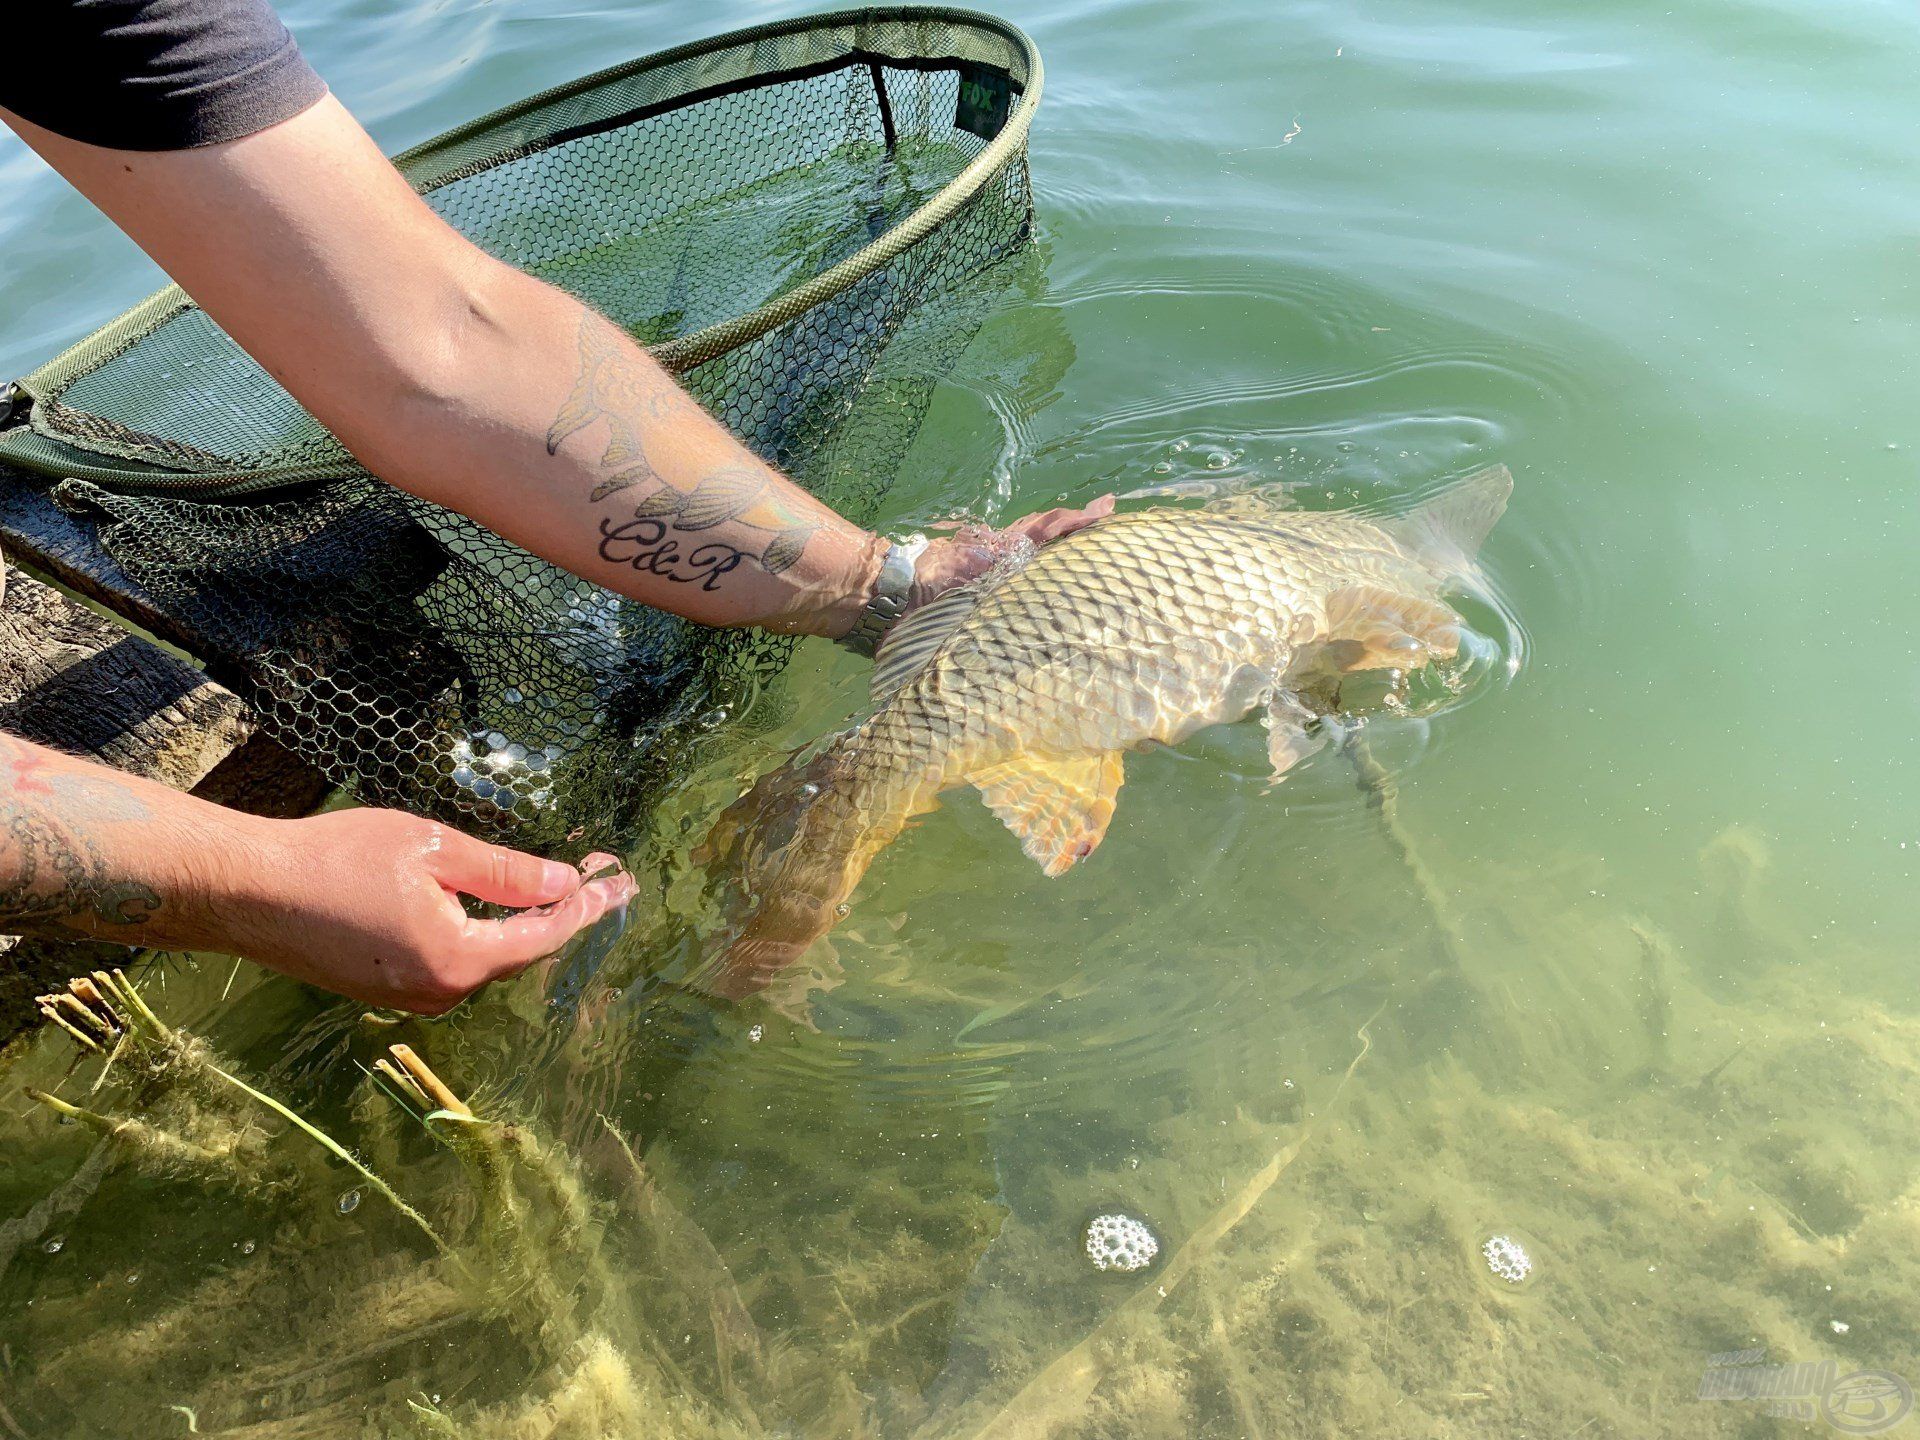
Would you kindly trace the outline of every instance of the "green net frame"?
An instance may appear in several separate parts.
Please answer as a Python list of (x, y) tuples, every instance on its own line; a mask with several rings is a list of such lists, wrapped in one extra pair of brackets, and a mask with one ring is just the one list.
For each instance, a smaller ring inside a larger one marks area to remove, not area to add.
[[(61, 504), (93, 525), (101, 545), (191, 639), (198, 659), (251, 703), (268, 733), (358, 795), (537, 847), (622, 837), (688, 756), (785, 661), (789, 642), (746, 633), (705, 631), (577, 580), (462, 518), (379, 483), (178, 289), (169, 286), (18, 382), (25, 419), (0, 430), (0, 465), (44, 477)], [(1022, 32), (988, 15), (908, 5), (803, 17), (674, 48), (563, 85), (471, 122), (398, 156), (394, 163), (436, 211), (492, 254), (572, 292), (625, 327), (748, 445), (846, 514), (869, 520), (911, 444), (938, 380), (970, 337), (1032, 231), (1025, 141), (1043, 81), (1039, 57)]]

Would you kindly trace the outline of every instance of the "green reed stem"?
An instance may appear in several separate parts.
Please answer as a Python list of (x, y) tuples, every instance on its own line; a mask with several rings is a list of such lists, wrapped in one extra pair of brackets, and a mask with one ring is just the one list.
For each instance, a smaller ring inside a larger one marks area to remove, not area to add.
[(410, 1205), (382, 1178), (345, 1147), (281, 1102), (232, 1075), (208, 1061), (206, 1070), (285, 1119), (357, 1172), (401, 1213), (418, 1227), (444, 1256), (465, 1268), (457, 1255), (420, 1212)]

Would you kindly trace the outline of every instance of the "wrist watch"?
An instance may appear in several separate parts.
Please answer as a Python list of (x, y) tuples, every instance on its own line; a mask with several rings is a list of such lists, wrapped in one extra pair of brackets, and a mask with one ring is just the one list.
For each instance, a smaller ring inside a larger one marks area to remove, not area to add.
[(929, 545), (926, 535), (914, 535), (900, 539), (889, 538), (873, 593), (850, 631), (836, 642), (853, 653), (869, 658), (873, 656), (888, 633), (904, 613), (918, 558)]

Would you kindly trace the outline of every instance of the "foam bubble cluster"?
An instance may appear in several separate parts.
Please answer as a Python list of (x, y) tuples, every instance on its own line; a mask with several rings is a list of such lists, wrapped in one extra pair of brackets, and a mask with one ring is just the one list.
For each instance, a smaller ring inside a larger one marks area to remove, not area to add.
[(1488, 1238), (1481, 1248), (1488, 1267), (1496, 1277), (1513, 1284), (1519, 1284), (1529, 1277), (1533, 1269), (1533, 1262), (1524, 1246), (1514, 1238), (1504, 1235), (1495, 1235)]
[(1148, 1266), (1159, 1253), (1160, 1245), (1152, 1230), (1142, 1221), (1123, 1213), (1097, 1215), (1088, 1225), (1085, 1242), (1086, 1253), (1096, 1269), (1103, 1271), (1135, 1272)]

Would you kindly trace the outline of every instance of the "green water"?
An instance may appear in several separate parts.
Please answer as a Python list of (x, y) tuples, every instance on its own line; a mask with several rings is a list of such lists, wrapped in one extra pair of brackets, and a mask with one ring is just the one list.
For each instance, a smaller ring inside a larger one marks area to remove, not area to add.
[[(1513, 468), (1517, 495), (1486, 551), (1524, 663), (1438, 717), (1371, 728), (1396, 803), (1374, 814), (1341, 753), (1327, 750), (1267, 795), (1257, 730), (1135, 758), (1105, 847), (1063, 880), (1045, 881), (978, 803), (958, 796), (882, 857), (830, 945), (766, 1000), (722, 1008), (663, 986), (679, 958), (606, 943), (403, 1037), (490, 1112), (523, 1120), (566, 1185), (524, 1200), (548, 1270), (491, 1313), (365, 1183), (284, 1133), (245, 1151), (267, 1189), (115, 1168), (77, 1211), (6, 1228), (81, 1168), (90, 1146), (19, 1096), (60, 1079), (70, 1052), (44, 1039), (0, 1084), (0, 1433), (38, 1437), (188, 1434), (275, 1435), (779, 1434), (905, 1436), (1759, 1435), (1828, 1432), (1752, 1402), (1695, 1398), (1714, 1355), (1920, 1375), (1920, 1011), (1913, 1000), (1917, 789), (1906, 754), (1920, 705), (1907, 612), (1920, 520), (1915, 498), (1920, 14), (1867, 0), (1167, 4), (1015, 4), (1048, 59), (1048, 94), (1033, 144), (1042, 241), (1033, 274), (943, 392), (885, 518), (907, 525), (960, 506), (988, 515), (1185, 480), (1292, 479), (1316, 502), (1392, 494), (1487, 460)], [(595, 64), (771, 14), (767, 7), (299, 0), (285, 11), (323, 71), (390, 150)], [(214, 961), (168, 967), (148, 985), (155, 1007), (355, 1145), (448, 1232), (466, 1233), (474, 1201), (448, 1157), (370, 1090), (359, 1068), (395, 1036), (294, 985)], [(132, 249), (12, 144), (0, 146), (0, 371), (22, 370), (152, 287)], [(678, 856), (745, 771), (857, 708), (859, 666), (811, 652), (792, 670), (772, 732), (674, 797), (634, 936), (687, 906)], [(1145, 1216), (1163, 1239), (1162, 1265), (1135, 1279), (1096, 1275), (1078, 1252), (1080, 1226), (1103, 1208)], [(1478, 1252), (1491, 1234), (1520, 1236), (1536, 1265), (1522, 1288), (1493, 1279)], [(220, 1129), (217, 1088), (184, 1119)]]

